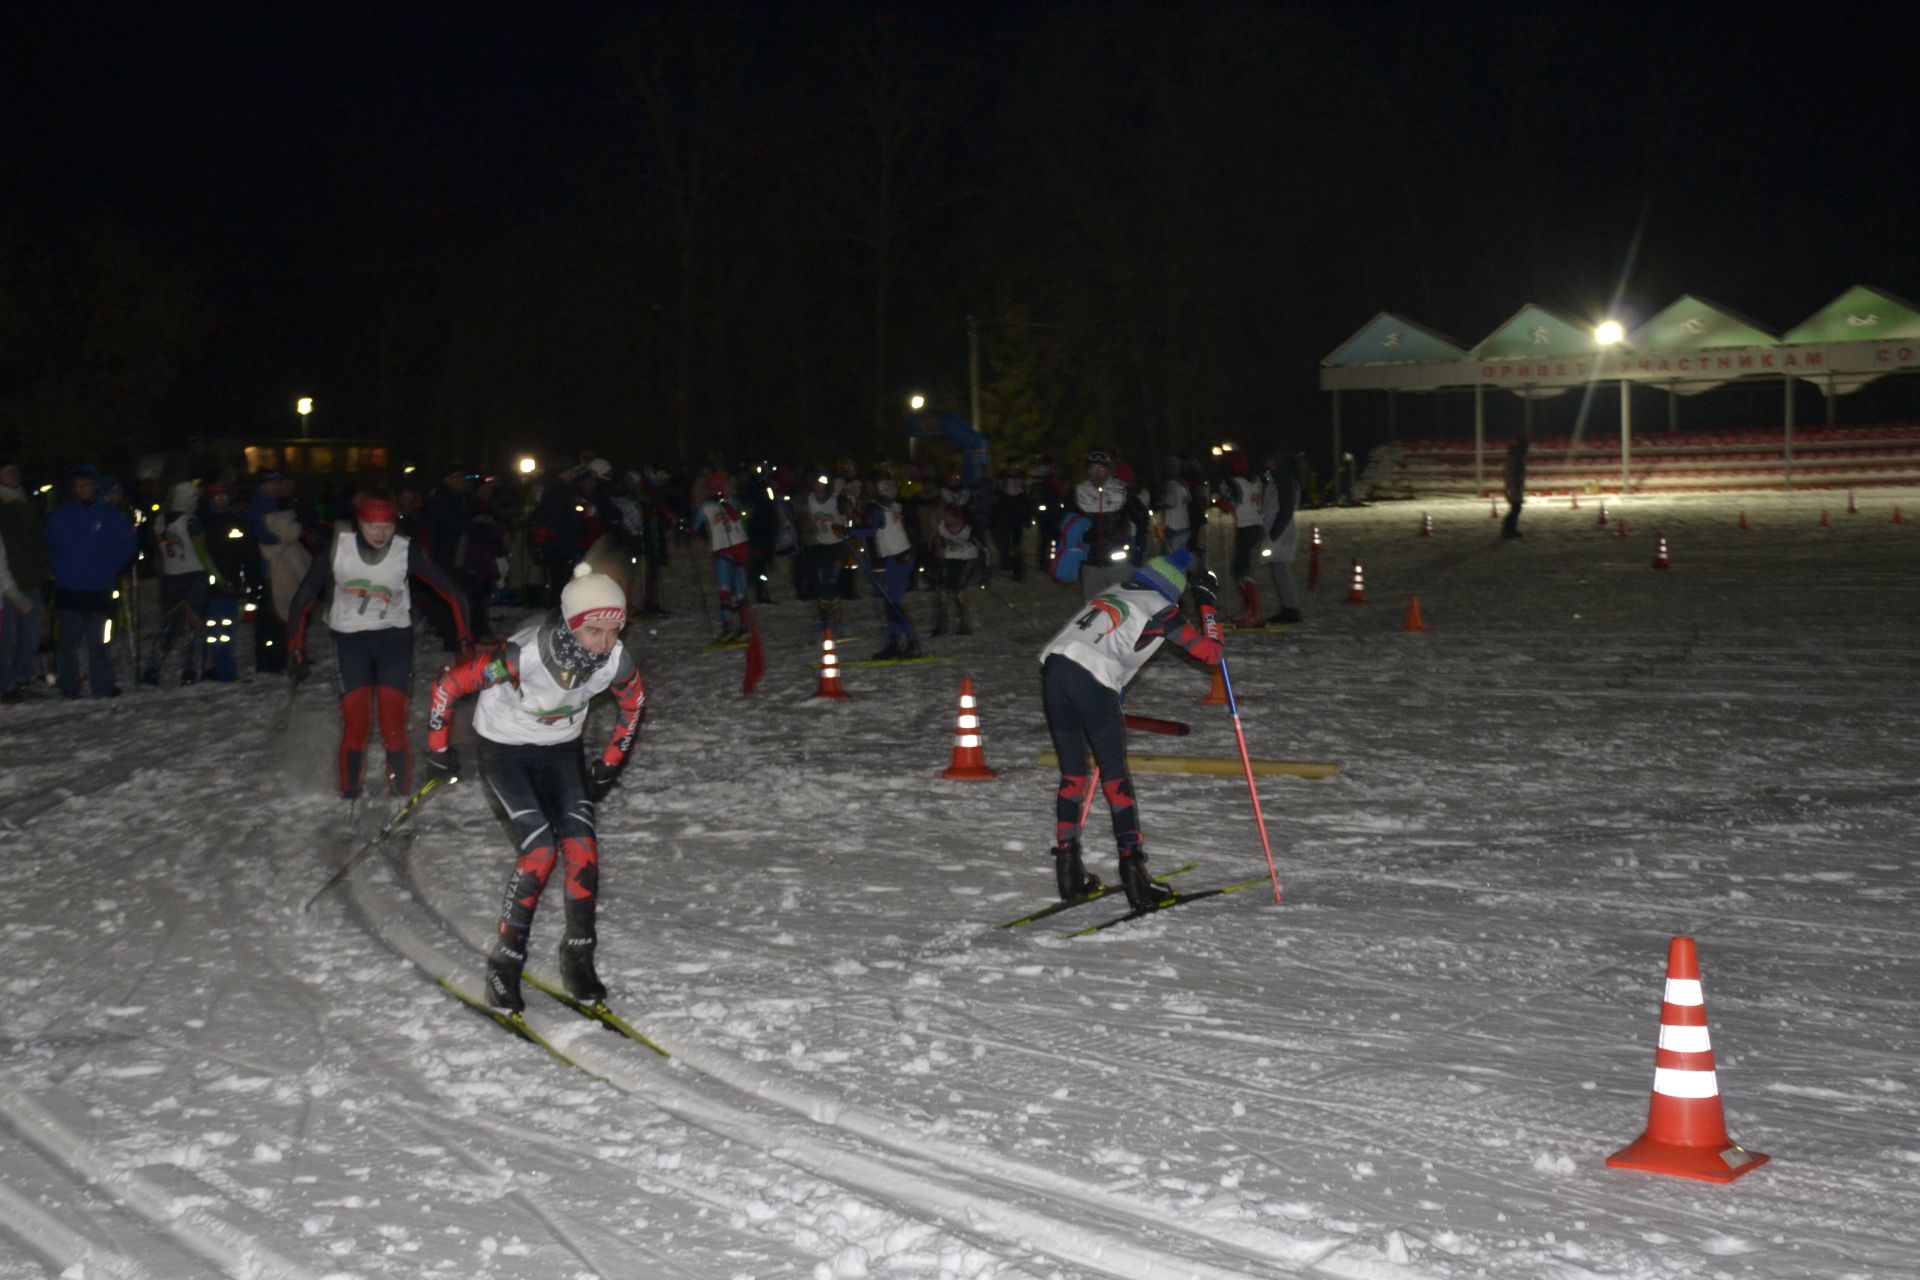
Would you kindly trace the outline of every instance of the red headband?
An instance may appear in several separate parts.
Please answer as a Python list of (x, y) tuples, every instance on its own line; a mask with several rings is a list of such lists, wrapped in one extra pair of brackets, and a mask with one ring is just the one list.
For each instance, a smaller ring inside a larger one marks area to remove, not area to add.
[(354, 511), (357, 519), (364, 523), (397, 523), (397, 516), (394, 504), (389, 500), (362, 495), (357, 497), (354, 502)]
[(583, 625), (589, 622), (612, 622), (624, 625), (626, 614), (625, 608), (601, 606), (587, 609), (569, 616), (566, 620), (570, 630), (577, 630)]

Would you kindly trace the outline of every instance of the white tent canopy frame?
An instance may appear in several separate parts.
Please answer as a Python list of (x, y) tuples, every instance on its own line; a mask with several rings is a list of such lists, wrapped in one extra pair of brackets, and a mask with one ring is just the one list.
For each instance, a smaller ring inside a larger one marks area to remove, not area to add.
[[(1475, 484), (1484, 490), (1486, 391), (1510, 391), (1526, 401), (1526, 431), (1531, 434), (1533, 400), (1604, 382), (1620, 385), (1621, 491), (1631, 492), (1631, 388), (1637, 384), (1664, 388), (1673, 396), (1697, 393), (1739, 379), (1778, 378), (1783, 388), (1783, 422), (1787, 487), (1793, 487), (1794, 381), (1808, 382), (1826, 394), (1829, 425), (1834, 421), (1837, 399), (1889, 374), (1920, 370), (1920, 310), (1886, 292), (1858, 285), (1777, 342), (1731, 346), (1639, 346), (1635, 340), (1657, 338), (1656, 324), (1689, 303), (1718, 319), (1732, 314), (1690, 298), (1682, 299), (1617, 346), (1602, 346), (1589, 330), (1540, 307), (1527, 306), (1469, 353), (1412, 322), (1382, 312), (1321, 363), (1320, 387), (1332, 396), (1332, 449), (1336, 462), (1341, 456), (1342, 392), (1361, 390), (1416, 393), (1469, 388), (1474, 392)], [(1413, 360), (1379, 359), (1398, 351), (1403, 332), (1416, 334), (1429, 358)], [(1536, 354), (1515, 351), (1516, 334), (1540, 348)]]

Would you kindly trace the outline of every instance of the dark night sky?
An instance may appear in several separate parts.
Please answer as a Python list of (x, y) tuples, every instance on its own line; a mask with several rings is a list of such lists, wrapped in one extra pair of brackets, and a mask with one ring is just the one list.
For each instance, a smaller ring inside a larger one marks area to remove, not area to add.
[[(1202, 314), (1183, 366), (1191, 409), (1171, 394), (1114, 431), (1150, 436), (1145, 419), (1221, 416), (1221, 389), (1266, 364), (1259, 396), (1275, 414), (1316, 415), (1315, 362), (1376, 310), (1395, 310), (1471, 344), (1528, 300), (1588, 315), (1601, 309), (1640, 230), (1624, 304), (1641, 316), (1690, 291), (1784, 330), (1856, 281), (1916, 293), (1914, 6), (1784, 12), (1728, 7), (1177, 6), (980, 4), (891, 8), (929, 112), (921, 174), (896, 242), (892, 359), (899, 384), (965, 385), (960, 316), (1016, 303), (1043, 317), (1103, 315), (1142, 331), (1173, 322), (1098, 296), (1085, 277), (1097, 268), (1151, 296), (1154, 276), (1178, 260)], [(298, 389), (337, 407), (335, 425), (425, 443), (437, 431), (497, 448), (509, 436), (601, 440), (631, 419), (669, 416), (676, 270), (668, 191), (620, 50), (665, 23), (698, 50), (708, 28), (656, 6), (33, 6), (5, 20), (10, 72), (4, 227), (27, 256), (89, 227), (110, 226), (161, 262), (186, 268), (215, 316), (210, 333), (131, 432), (272, 423)], [(852, 120), (844, 33), (872, 9), (751, 5), (720, 21), (724, 68), (683, 55), (668, 87), (724, 172), (702, 226), (701, 341), (689, 374), (695, 423), (721, 423), (737, 445), (776, 416), (823, 440), (863, 440), (871, 265), (834, 220), (863, 207), (837, 122)], [(776, 296), (834, 340), (816, 383), (794, 392)], [(507, 427), (460, 397), (488, 375), (499, 381)], [(1236, 335), (1215, 373), (1190, 368), (1227, 331)], [(798, 269), (762, 247), (797, 227)], [(39, 321), (17, 292), (10, 327)]]

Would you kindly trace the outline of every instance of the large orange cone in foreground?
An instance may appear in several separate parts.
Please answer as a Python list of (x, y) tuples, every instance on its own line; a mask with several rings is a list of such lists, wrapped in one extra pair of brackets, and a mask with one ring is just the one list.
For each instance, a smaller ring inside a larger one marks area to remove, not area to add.
[(1426, 631), (1417, 595), (1411, 597), (1403, 617), (1401, 628), (1402, 632), (1422, 632)]
[(1222, 668), (1216, 663), (1212, 668), (1212, 678), (1209, 691), (1198, 701), (1198, 705), (1226, 705), (1227, 700)]
[(850, 698), (841, 686), (839, 664), (831, 628), (823, 631), (822, 639), (821, 674), (815, 697), (846, 700)]
[(954, 745), (950, 764), (941, 776), (948, 779), (988, 780), (996, 778), (998, 773), (985, 765), (977, 702), (970, 678), (961, 679)]
[(1702, 992), (1694, 939), (1674, 936), (1670, 946), (1648, 1127), (1640, 1138), (1607, 1158), (1607, 1166), (1667, 1174), (1726, 1184), (1769, 1161), (1769, 1156), (1748, 1150), (1731, 1141), (1726, 1130)]

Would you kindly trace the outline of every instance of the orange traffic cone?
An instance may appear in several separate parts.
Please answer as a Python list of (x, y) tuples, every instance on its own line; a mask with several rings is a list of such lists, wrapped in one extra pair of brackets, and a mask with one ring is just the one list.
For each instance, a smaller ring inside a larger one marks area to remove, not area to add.
[(841, 686), (839, 664), (831, 629), (823, 630), (822, 642), (821, 673), (815, 697), (846, 700), (850, 698)]
[(1623, 518), (1618, 521), (1616, 525), (1616, 532), (1618, 537), (1623, 538), (1628, 537), (1628, 522)]
[(1211, 667), (1212, 673), (1211, 685), (1208, 692), (1198, 700), (1198, 705), (1227, 705), (1227, 700), (1222, 668), (1216, 664)]
[(1597, 524), (1603, 527), (1608, 524), (1608, 510), (1606, 502), (1602, 498), (1598, 510)]
[(1849, 514), (1857, 514), (1858, 510), (1853, 491), (1850, 488), (1847, 492), (1847, 503), (1846, 512)]
[(1364, 577), (1361, 563), (1356, 559), (1353, 563), (1352, 576), (1350, 590), (1345, 602), (1351, 604), (1362, 604), (1366, 603), (1364, 588)]
[(1746, 513), (1743, 510), (1739, 515), (1737, 527), (1740, 531), (1750, 531), (1751, 527)]
[(1430, 513), (1423, 513), (1422, 524), (1419, 532), (1417, 536), (1424, 538), (1429, 538), (1433, 536), (1433, 526)]
[(1578, 491), (1570, 492), (1570, 510), (1580, 510), (1580, 505), (1578, 499)]
[(963, 677), (961, 681), (954, 745), (950, 763), (941, 776), (948, 779), (985, 780), (996, 778), (998, 774), (984, 763), (978, 708), (971, 680)]
[(1500, 518), (1496, 499), (1490, 496), (1490, 510), (1489, 514), (1491, 519), (1498, 519)]
[(1642, 1137), (1606, 1158), (1607, 1166), (1655, 1172), (1725, 1184), (1768, 1162), (1770, 1157), (1734, 1144), (1727, 1134), (1702, 994), (1695, 943), (1691, 937), (1678, 936), (1671, 939), (1648, 1123)]
[(1831, 527), (1831, 521), (1829, 512), (1823, 508), (1819, 520), (1820, 527)]
[(1417, 595), (1410, 598), (1403, 619), (1401, 627), (1402, 632), (1423, 632), (1427, 630), (1423, 621), (1419, 601)]
[(1317, 524), (1311, 526), (1310, 551), (1310, 559), (1307, 586), (1311, 589), (1317, 589), (1321, 580), (1321, 566), (1322, 540), (1319, 528)]
[(1898, 524), (1905, 524), (1904, 518), (1899, 507), (1895, 506), (1892, 517), (1891, 523)]
[(1666, 570), (1671, 569), (1667, 543), (1663, 533), (1656, 535), (1657, 544), (1651, 567), (1657, 570)]

